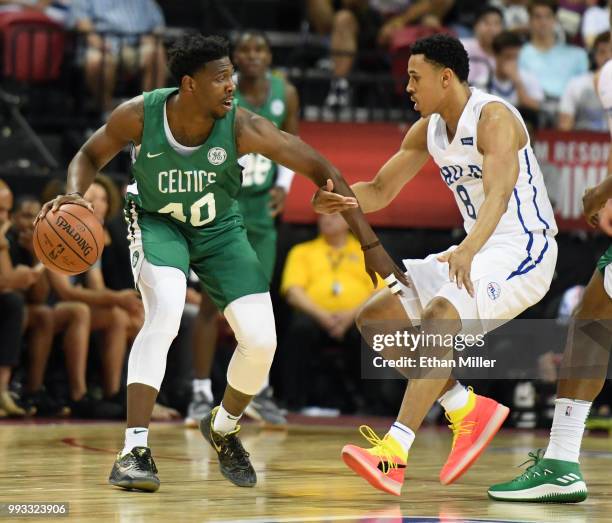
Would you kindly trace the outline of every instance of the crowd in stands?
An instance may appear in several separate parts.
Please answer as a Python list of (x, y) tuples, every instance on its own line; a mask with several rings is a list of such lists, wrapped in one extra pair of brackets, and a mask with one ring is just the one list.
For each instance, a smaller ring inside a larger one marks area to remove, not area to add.
[[(502, 97), (535, 117), (529, 120), (537, 127), (607, 132), (607, 119), (594, 90), (593, 76), (612, 55), (609, 11), (604, 0), (371, 0), (303, 0), (301, 31), (322, 37), (328, 48), (313, 66), (328, 71), (319, 105), (333, 110), (359, 105), (356, 71), (392, 74), (394, 56), (419, 37), (442, 31), (460, 36), (470, 57), (469, 84)], [(14, 199), (10, 186), (0, 181), (0, 368), (0, 416), (72, 416), (80, 418), (122, 418), (125, 414), (125, 372), (130, 346), (143, 322), (144, 309), (132, 282), (121, 204), (121, 185), (101, 174), (86, 194), (105, 228), (105, 249), (102, 259), (85, 274), (71, 278), (45, 270), (32, 253), (33, 220), (42, 204), (64, 189), (53, 180), (41, 197), (23, 194)], [(371, 386), (360, 381), (360, 337), (354, 325), (355, 311), (373, 293), (371, 282), (362, 269), (362, 253), (343, 220), (333, 215), (319, 218), (317, 238), (293, 247), (280, 271), (282, 278), (277, 293), (280, 306), (291, 309), (280, 339), (278, 379), (273, 379), (281, 406), (297, 411), (316, 404), (349, 412), (365, 412), (372, 401)], [(0, 39), (6, 16), (34, 12), (48, 17), (79, 38), (74, 58), (101, 121), (117, 105), (116, 86), (124, 76), (133, 79), (128, 95), (168, 85), (165, 47), (169, 39), (163, 2), (152, 0), (0, 0)], [(169, 357), (188, 363), (169, 367), (170, 383), (186, 382), (185, 396), (163, 389), (153, 415), (157, 419), (172, 419), (185, 414), (190, 398), (190, 343), (179, 338)], [(191, 334), (201, 316), (195, 312), (201, 300), (197, 283), (189, 291), (182, 335)], [(326, 357), (337, 378), (331, 377), (330, 394), (321, 393), (321, 383), (312, 378), (321, 359)], [(335, 397), (340, 390), (338, 401), (324, 405), (324, 398)], [(527, 396), (530, 388), (523, 384), (517, 395)], [(226, 328), (227, 346), (232, 348), (231, 332)]]

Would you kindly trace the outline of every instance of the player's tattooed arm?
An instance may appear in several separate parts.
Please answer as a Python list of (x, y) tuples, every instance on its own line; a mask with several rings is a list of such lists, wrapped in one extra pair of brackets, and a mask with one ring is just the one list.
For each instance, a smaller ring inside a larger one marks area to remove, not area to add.
[(141, 95), (122, 104), (112, 112), (107, 123), (97, 130), (85, 143), (76, 154), (70, 163), (68, 169), (66, 194), (58, 196), (53, 200), (44, 204), (36, 220), (40, 220), (50, 210), (56, 211), (64, 203), (75, 203), (93, 210), (91, 204), (82, 197), (93, 181), (97, 173), (125, 147), (131, 143), (140, 144), (144, 125), (144, 101)]
[[(236, 115), (235, 134), (239, 156), (250, 153), (258, 153), (307, 177), (320, 187), (326, 184), (327, 180), (332, 180), (335, 192), (343, 196), (354, 197), (351, 189), (335, 167), (329, 161), (307, 144), (297, 137), (277, 129), (273, 123), (239, 107)], [(405, 275), (395, 264), (381, 245), (376, 235), (366, 220), (362, 211), (357, 205), (341, 213), (353, 232), (364, 248), (366, 270), (370, 276), (374, 285), (377, 286), (376, 272), (384, 278), (389, 277), (399, 280), (408, 285)]]

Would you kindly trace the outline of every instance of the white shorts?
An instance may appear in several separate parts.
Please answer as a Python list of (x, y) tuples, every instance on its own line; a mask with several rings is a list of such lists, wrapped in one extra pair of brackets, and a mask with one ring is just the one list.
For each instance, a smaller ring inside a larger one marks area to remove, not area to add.
[(604, 288), (610, 298), (612, 299), (612, 264), (608, 264), (605, 268), (604, 273)]
[[(448, 263), (436, 260), (442, 253), (431, 254), (424, 259), (403, 259), (412, 288), (403, 288), (404, 294), (400, 299), (411, 321), (418, 326), (422, 311), (434, 297), (446, 298), (457, 310), (461, 319), (475, 321), (464, 321), (464, 332), (488, 332), (519, 315), (526, 309), (540, 301), (548, 291), (553, 277), (557, 258), (557, 245), (554, 237), (540, 232), (533, 232), (531, 239), (526, 235), (502, 238), (492, 238), (474, 257), (470, 273), (476, 297), (471, 297), (465, 288), (461, 289), (449, 279)], [(452, 245), (446, 252), (457, 247)]]

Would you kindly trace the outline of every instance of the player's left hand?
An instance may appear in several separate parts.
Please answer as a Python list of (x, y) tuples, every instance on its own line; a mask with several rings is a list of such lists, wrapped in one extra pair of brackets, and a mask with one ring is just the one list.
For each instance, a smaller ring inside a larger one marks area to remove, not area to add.
[(437, 257), (437, 260), (441, 262), (447, 262), (449, 265), (449, 279), (457, 284), (458, 288), (462, 289), (464, 285), (471, 297), (474, 297), (474, 289), (470, 274), (471, 270), (471, 265), (474, 255), (475, 254), (463, 247), (460, 246), (455, 249), (447, 252)]
[(287, 195), (287, 193), (283, 187), (275, 186), (270, 189), (270, 204), (269, 204), (271, 216), (274, 218), (283, 212)]
[(393, 294), (401, 294), (400, 286), (396, 283), (398, 281), (407, 287), (411, 287), (404, 273), (393, 261), (382, 245), (367, 249), (364, 253), (364, 258), (366, 270), (372, 281), (374, 288), (376, 288), (378, 282), (376, 276), (377, 273), (385, 280), (390, 289)]

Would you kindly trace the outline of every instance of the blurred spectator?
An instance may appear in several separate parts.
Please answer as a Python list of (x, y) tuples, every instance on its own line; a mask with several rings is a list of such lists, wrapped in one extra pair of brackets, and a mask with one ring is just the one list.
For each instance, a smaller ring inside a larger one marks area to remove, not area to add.
[(0, 13), (14, 11), (24, 9), (29, 9), (38, 11), (42, 11), (48, 16), (59, 23), (63, 24), (67, 22), (69, 9), (71, 0), (0, 0)]
[(501, 0), (498, 2), (492, 2), (496, 5), (503, 11), (505, 28), (510, 31), (520, 34), (527, 34), (529, 29), (529, 14), (528, 10), (529, 0)]
[(523, 47), (519, 56), (519, 67), (538, 77), (546, 95), (556, 100), (560, 98), (570, 79), (588, 71), (588, 56), (584, 49), (557, 42), (555, 33), (557, 4), (554, 0), (534, 0), (530, 6), (530, 42)]
[[(28, 340), (28, 375), (25, 390), (21, 397), (21, 402), (30, 414), (46, 415), (55, 414), (60, 410), (60, 406), (44, 390), (44, 376), (54, 336), (63, 333), (63, 346), (68, 377), (70, 397), (74, 414), (80, 417), (90, 417), (92, 407), (97, 408), (86, 394), (86, 365), (88, 353), (90, 327), (90, 314), (87, 306), (77, 302), (59, 302), (48, 308), (49, 286), (46, 273), (29, 291), (26, 296), (27, 308), (26, 328), (31, 331)], [(21, 196), (17, 202), (13, 216), (14, 226), (9, 232), (11, 261), (15, 266), (41, 267), (33, 252), (33, 221), (40, 210), (40, 203), (36, 198), (29, 196)]]
[(13, 369), (18, 363), (22, 339), (22, 326), (25, 315), (25, 305), (23, 297), (17, 290), (28, 287), (37, 281), (36, 275), (28, 269), (20, 270), (13, 270), (8, 253), (9, 245), (5, 235), (10, 225), (10, 215), (13, 199), (12, 193), (6, 184), (0, 180), (0, 333), (2, 340), (0, 347), (0, 418), (8, 415), (23, 416), (26, 412), (15, 403), (9, 391), (9, 386)]
[(607, 5), (607, 0), (585, 0), (588, 7), (583, 16), (581, 32), (583, 41), (587, 48), (592, 48), (596, 36), (610, 30), (610, 24), (609, 11)]
[(478, 14), (482, 8), (488, 2), (481, 0), (446, 0), (443, 2), (445, 9), (445, 13), (442, 19), (443, 25), (450, 28), (460, 38), (471, 38), (474, 34), (473, 28), (475, 24)]
[(493, 41), (493, 50), (495, 57), (495, 68), (487, 84), (487, 92), (499, 96), (517, 107), (522, 107), (534, 110), (538, 110), (544, 98), (544, 93), (537, 77), (526, 71), (519, 69), (518, 64), (518, 58), (522, 43), (520, 37), (511, 31), (504, 31), (495, 37)]
[(431, 20), (432, 15), (438, 21), (445, 10), (448, 0), (369, 0), (343, 0), (342, 4), (343, 8), (334, 14), (331, 35), (331, 56), (333, 67), (333, 75), (329, 93), (325, 105), (333, 107), (345, 107), (351, 104), (351, 89), (347, 78), (356, 60), (358, 50), (372, 50), (379, 46), (388, 46), (394, 34), (407, 25), (418, 21), (425, 17), (430, 17), (429, 23), (436, 23)]
[(358, 309), (373, 292), (371, 279), (363, 270), (363, 256), (359, 244), (349, 232), (348, 226), (340, 214), (319, 216), (319, 235), (316, 239), (294, 246), (289, 253), (283, 273), (281, 291), (295, 311), (287, 327), (285, 349), (283, 356), (283, 390), (290, 409), (302, 409), (308, 400), (309, 386), (313, 379), (308, 370), (308, 363), (318, 358), (313, 352), (327, 347), (340, 345), (343, 349), (342, 359), (351, 379), (359, 380), (360, 343), (361, 338), (354, 324), (354, 319)]
[(127, 2), (119, 2), (115, 0), (73, 0), (71, 15), (72, 22), (77, 30), (86, 33), (85, 70), (87, 85), (105, 112), (113, 109), (112, 99), (119, 63), (122, 71), (139, 72), (142, 76), (142, 90), (148, 91), (161, 87), (165, 84), (166, 74), (166, 55), (163, 43), (159, 36), (165, 24), (163, 13), (155, 0), (131, 0)]
[(503, 15), (499, 8), (492, 6), (485, 6), (478, 13), (474, 27), (474, 38), (463, 39), (462, 42), (468, 54), (470, 62), (468, 81), (470, 85), (485, 89), (488, 81), (492, 73), (495, 69), (495, 59), (492, 45), (494, 39), (503, 29)]
[(595, 90), (595, 76), (607, 61), (612, 58), (612, 46), (610, 40), (610, 32), (608, 31), (597, 36), (594, 42), (591, 53), (595, 70), (574, 78), (570, 80), (561, 99), (559, 108), (560, 112), (558, 126), (560, 130), (568, 131), (573, 129), (603, 132), (609, 130), (605, 111)]

